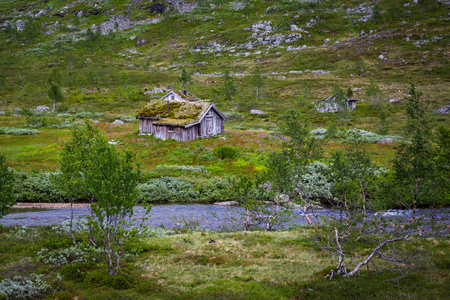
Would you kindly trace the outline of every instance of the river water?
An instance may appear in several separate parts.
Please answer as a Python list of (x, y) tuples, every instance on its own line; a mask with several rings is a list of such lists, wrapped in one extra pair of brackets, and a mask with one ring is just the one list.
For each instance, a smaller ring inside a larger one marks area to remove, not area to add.
[[(144, 225), (153, 226), (163, 226), (167, 228), (180, 227), (186, 226), (186, 224), (194, 224), (203, 229), (212, 230), (217, 230), (223, 227), (229, 227), (240, 223), (235, 219), (239, 219), (243, 210), (238, 207), (227, 207), (215, 205), (193, 204), (172, 204), (168, 205), (154, 205), (149, 215), (150, 217), (144, 223)], [(60, 224), (66, 221), (70, 220), (71, 210), (66, 208), (62, 209), (53, 209), (44, 211), (20, 213), (9, 214), (0, 219), (0, 224), (7, 226), (31, 226), (54, 225)], [(450, 208), (443, 208), (445, 209), (435, 210), (429, 209), (419, 210), (418, 215), (427, 216), (432, 212), (435, 212), (435, 217), (450, 226)], [(376, 213), (388, 218), (399, 216), (407, 217), (411, 215), (411, 210), (389, 210), (387, 211)], [(302, 209), (294, 209), (291, 217), (291, 221), (296, 224), (306, 224), (306, 220)], [(338, 217), (339, 213), (335, 210), (323, 208), (314, 210), (318, 217), (326, 216), (331, 217), (331, 216)], [(89, 213), (89, 208), (74, 208), (74, 219), (84, 219)], [(136, 206), (134, 210), (134, 216), (136, 219), (135, 225), (145, 216), (145, 211), (141, 206)], [(290, 226), (285, 223), (284, 226)]]

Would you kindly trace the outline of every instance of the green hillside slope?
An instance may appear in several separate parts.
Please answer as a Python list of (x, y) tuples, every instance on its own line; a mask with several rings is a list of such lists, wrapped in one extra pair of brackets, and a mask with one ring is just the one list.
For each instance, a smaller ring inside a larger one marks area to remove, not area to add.
[[(358, 108), (351, 116), (350, 123), (365, 129), (375, 129), (379, 111), (368, 103), (367, 88), (372, 80), (382, 91), (381, 101), (385, 107), (394, 132), (403, 124), (402, 102), (410, 82), (415, 82), (431, 103), (430, 108), (432, 112), (449, 103), (449, 19), (450, 7), (448, 1), (422, 1), (384, 0), (376, 2), (350, 1), (297, 1), (293, 0), (261, 1), (136, 1), (10, 1), (2, 0), (0, 4), (0, 86), (1, 110), (6, 111), (15, 108), (34, 108), (39, 105), (50, 105), (48, 77), (55, 68), (62, 74), (63, 102), (71, 110), (132, 114), (153, 96), (160, 95), (148, 93), (156, 87), (167, 88), (182, 88), (177, 78), (182, 67), (191, 72), (194, 79), (187, 88), (204, 99), (213, 99), (222, 111), (238, 110), (246, 116), (252, 108), (264, 110), (269, 117), (263, 119), (254, 117), (246, 119), (245, 126), (270, 128), (280, 113), (291, 107), (302, 108), (310, 115), (316, 115), (312, 121), (319, 126), (324, 126), (330, 118), (330, 114), (316, 114), (310, 103), (328, 97), (337, 83), (344, 90), (351, 88), (355, 97), (359, 99)], [(229, 70), (238, 92), (231, 97), (225, 97), (222, 74)], [(257, 97), (254, 76), (255, 71), (263, 75), (263, 84)], [(434, 114), (434, 122), (448, 122), (447, 115)]]

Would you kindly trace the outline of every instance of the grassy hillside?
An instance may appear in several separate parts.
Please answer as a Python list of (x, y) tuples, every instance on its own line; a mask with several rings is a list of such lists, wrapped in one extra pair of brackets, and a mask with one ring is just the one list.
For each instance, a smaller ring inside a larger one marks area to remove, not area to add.
[[(51, 155), (69, 134), (64, 124), (91, 118), (107, 124), (123, 116), (132, 118), (149, 99), (161, 97), (162, 93), (149, 93), (157, 87), (181, 89), (180, 72), (183, 68), (193, 74), (188, 89), (203, 99), (212, 99), (221, 110), (231, 116), (226, 125), (228, 141), (195, 142), (187, 148), (214, 148), (219, 145), (238, 143), (242, 154), (254, 152), (255, 147), (232, 130), (275, 130), (278, 117), (289, 108), (300, 109), (314, 127), (325, 127), (333, 118), (339, 126), (349, 126), (374, 132), (380, 129), (380, 110), (386, 111), (390, 134), (403, 134), (404, 116), (404, 101), (410, 82), (415, 82), (430, 104), (428, 109), (434, 125), (448, 124), (448, 114), (437, 114), (435, 110), (449, 103), (449, 20), (450, 6), (444, 1), (421, 1), (415, 2), (387, 0), (374, 3), (359, 1), (249, 1), (245, 2), (211, 1), (39, 1), (0, 1), (0, 114), (0, 126), (41, 128), (38, 136), (21, 137), (1, 135), (2, 150), (14, 166), (50, 169), (56, 168), (56, 157)], [(337, 84), (345, 91), (350, 87), (359, 100), (356, 111), (344, 118), (340, 114), (318, 113), (311, 103), (329, 96)], [(33, 116), (33, 109), (40, 105), (50, 106), (48, 78), (56, 70), (62, 74), (61, 85), (64, 97), (56, 113), (43, 117)], [(103, 125), (111, 137), (124, 141), (126, 146), (135, 149), (142, 147), (136, 139), (137, 122), (121, 128)], [(160, 154), (142, 164), (150, 169), (159, 164), (197, 164), (197, 156), (187, 159), (182, 155), (166, 157), (173, 147), (164, 144), (165, 154)], [(229, 98), (225, 95), (223, 73), (228, 70), (237, 92)], [(367, 95), (370, 86), (380, 87), (381, 93), (376, 94), (379, 103), (374, 106)], [(256, 96), (255, 74), (262, 74), (262, 83)], [(249, 115), (251, 109), (264, 110), (266, 115)], [(380, 154), (380, 162), (388, 164), (390, 155)], [(231, 167), (218, 166), (217, 174)], [(148, 158), (148, 148), (138, 154)], [(273, 145), (268, 141), (265, 151), (273, 149)], [(36, 149), (26, 148), (33, 142)]]

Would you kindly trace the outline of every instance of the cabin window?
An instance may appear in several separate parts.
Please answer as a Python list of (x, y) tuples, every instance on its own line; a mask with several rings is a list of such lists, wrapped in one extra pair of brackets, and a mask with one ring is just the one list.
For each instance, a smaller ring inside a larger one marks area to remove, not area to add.
[(170, 98), (172, 101), (176, 98), (175, 97), (174, 95), (171, 95)]
[(168, 126), (168, 132), (174, 132), (174, 127), (172, 126)]

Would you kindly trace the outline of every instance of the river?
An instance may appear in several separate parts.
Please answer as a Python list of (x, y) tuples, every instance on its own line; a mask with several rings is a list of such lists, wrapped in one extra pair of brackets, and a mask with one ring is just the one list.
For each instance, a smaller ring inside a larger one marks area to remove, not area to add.
[[(217, 230), (223, 227), (229, 227), (237, 224), (243, 210), (238, 207), (227, 207), (215, 205), (193, 204), (169, 204), (165, 205), (154, 205), (150, 213), (150, 217), (144, 223), (144, 225), (153, 226), (163, 226), (167, 228), (180, 227), (186, 226), (186, 224), (196, 225), (200, 228), (208, 230)], [(9, 214), (0, 219), (0, 223), (4, 226), (32, 226), (55, 225), (60, 224), (66, 221), (70, 220), (71, 210), (67, 208), (61, 208), (42, 211)], [(450, 208), (438, 209), (440, 210), (427, 209), (419, 210), (418, 215), (425, 216), (427, 219), (431, 212), (435, 213), (436, 218), (450, 226), (450, 221), (449, 216)], [(376, 213), (388, 218), (398, 216), (402, 216), (406, 217), (411, 214), (411, 210), (389, 210)], [(291, 218), (292, 222), (296, 224), (306, 224), (306, 218), (304, 217), (302, 209), (294, 209)], [(323, 208), (321, 209), (316, 209), (317, 217), (332, 216), (336, 217), (340, 214), (335, 210)], [(74, 219), (84, 219), (89, 213), (89, 208), (74, 208)], [(145, 211), (141, 206), (136, 206), (134, 210), (134, 216), (137, 220), (136, 225), (145, 215)], [(369, 216), (374, 214), (370, 212)]]

